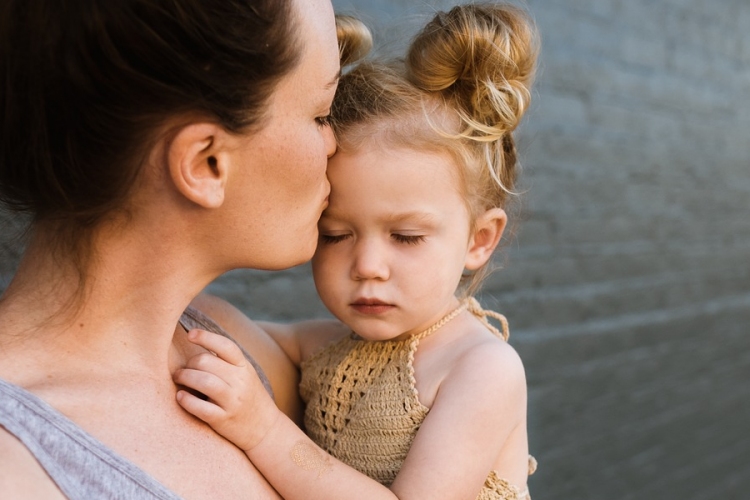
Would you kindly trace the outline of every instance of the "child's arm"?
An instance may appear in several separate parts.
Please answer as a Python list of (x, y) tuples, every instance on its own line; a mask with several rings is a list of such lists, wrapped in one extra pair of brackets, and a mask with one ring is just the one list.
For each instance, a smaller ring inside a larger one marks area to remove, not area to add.
[[(207, 332), (191, 331), (190, 339), (218, 355), (202, 354), (190, 360), (187, 368), (175, 373), (175, 381), (208, 395), (211, 401), (204, 401), (184, 391), (178, 393), (178, 400), (185, 409), (208, 423), (217, 431), (242, 449), (282, 496), (291, 499), (349, 499), (355, 491), (358, 497), (372, 499), (475, 498), (509, 435), (525, 421), (525, 382), (521, 362), (511, 347), (498, 342), (472, 349), (459, 360), (442, 383), (431, 410), (417, 435), (404, 464), (390, 490), (330, 456), (318, 447), (277, 410), (261, 387), (252, 369), (231, 341)], [(513, 470), (501, 470), (502, 477), (521, 487), (526, 483), (526, 455)]]
[(528, 474), (528, 448), (526, 440), (526, 384), (523, 366), (517, 353), (506, 342), (484, 342), (470, 349), (460, 357), (442, 382), (428, 414), (416, 435), (405, 461), (390, 489), (400, 498), (475, 498), (490, 471), (494, 469), (501, 450), (510, 451), (511, 456), (504, 459), (498, 470), (499, 476), (523, 490)]
[(324, 499), (328, 500), (349, 499), (353, 496), (375, 500), (397, 498), (384, 486), (333, 458), (316, 445), (274, 405), (251, 366), (234, 343), (225, 337), (201, 330), (191, 330), (188, 335), (190, 340), (216, 354), (204, 353), (190, 359), (186, 368), (177, 370), (174, 375), (175, 382), (199, 391), (211, 399), (205, 401), (185, 391), (178, 391), (177, 397), (179, 404), (189, 412), (208, 423), (219, 433), (240, 447), (276, 490), (286, 499)]
[(349, 333), (350, 330), (338, 321), (319, 319), (286, 324), (261, 321), (257, 322), (258, 326), (264, 330), (281, 348), (296, 367), (317, 351), (323, 346)]
[(298, 364), (325, 344), (348, 333), (348, 329), (336, 320), (314, 320), (290, 324), (284, 324), (256, 321), (251, 320), (234, 306), (222, 299), (203, 292), (192, 301), (191, 305), (205, 314), (218, 324), (258, 362), (267, 376), (274, 392), (276, 405), (297, 424), (301, 424), (303, 409), (298, 390), (299, 378)]
[(218, 297), (203, 293), (192, 301), (191, 305), (205, 314), (218, 324), (258, 362), (268, 378), (274, 392), (276, 405), (286, 414), (297, 422), (301, 422), (303, 406), (298, 393), (299, 375), (297, 367), (288, 355), (268, 333), (259, 326), (258, 322), (253, 321), (232, 305)]

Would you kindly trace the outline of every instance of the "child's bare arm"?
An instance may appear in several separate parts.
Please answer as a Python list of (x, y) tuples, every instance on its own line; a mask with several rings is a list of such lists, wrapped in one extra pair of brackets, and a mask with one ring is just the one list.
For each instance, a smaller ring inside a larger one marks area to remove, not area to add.
[(261, 321), (257, 323), (282, 349), (293, 363), (297, 367), (312, 354), (328, 343), (348, 333), (348, 329), (338, 321), (334, 320), (316, 319), (287, 324)]
[(311, 352), (315, 352), (323, 345), (348, 331), (340, 322), (333, 320), (313, 320), (289, 324), (255, 321), (251, 320), (239, 310), (221, 298), (204, 293), (192, 300), (191, 305), (207, 315), (233, 337), (261, 366), (268, 378), (274, 391), (276, 405), (297, 424), (301, 424), (303, 408), (298, 391), (299, 375), (298, 366)]
[(384, 486), (333, 458), (317, 446), (290, 420), (275, 406), (261, 384), (254, 371), (235, 344), (225, 337), (201, 330), (192, 330), (188, 335), (190, 340), (210, 351), (191, 358), (186, 367), (174, 373), (175, 382), (203, 393), (210, 398), (207, 402), (186, 391), (178, 391), (178, 402), (189, 412), (208, 423), (218, 432), (241, 448), (282, 496), (291, 500), (300, 499), (350, 499), (354, 491), (358, 497), (376, 500), (397, 498)]
[(299, 374), (297, 367), (285, 352), (269, 334), (269, 333), (260, 327), (258, 322), (253, 321), (232, 305), (220, 298), (207, 294), (201, 294), (192, 301), (191, 305), (205, 314), (218, 324), (259, 363), (271, 383), (275, 398), (276, 405), (286, 414), (296, 422), (301, 423), (303, 408), (298, 392)]
[[(404, 463), (390, 489), (400, 498), (475, 498), (490, 471), (495, 468), (501, 450), (513, 456), (502, 460), (503, 465), (498, 472), (501, 477), (521, 488), (526, 484), (528, 470), (525, 422), (526, 418), (526, 381), (522, 363), (514, 350), (504, 342), (492, 342), (476, 346), (461, 357), (441, 384), (430, 411), (417, 434)], [(521, 439), (508, 439), (516, 432), (521, 432)]]

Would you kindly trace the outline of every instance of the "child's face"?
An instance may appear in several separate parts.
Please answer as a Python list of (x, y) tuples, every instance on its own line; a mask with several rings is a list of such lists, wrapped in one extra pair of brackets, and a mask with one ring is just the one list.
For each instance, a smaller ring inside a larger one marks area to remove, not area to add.
[(316, 286), (323, 302), (334, 315), (365, 339), (384, 340), (415, 334), (429, 327), (457, 305), (455, 294), (466, 262), (470, 236), (470, 219), (460, 192), (454, 165), (448, 157), (409, 149), (387, 150), (366, 146), (353, 153), (340, 152), (329, 160), (328, 175), (331, 185), (330, 203), (319, 223), (320, 239), (312, 264)]

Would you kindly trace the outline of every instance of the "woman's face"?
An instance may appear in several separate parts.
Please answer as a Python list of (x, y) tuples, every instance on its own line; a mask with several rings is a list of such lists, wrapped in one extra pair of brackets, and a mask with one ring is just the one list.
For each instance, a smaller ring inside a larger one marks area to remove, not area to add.
[(301, 58), (298, 66), (280, 81), (270, 99), (263, 128), (242, 137), (234, 154), (241, 166), (227, 182), (226, 203), (230, 205), (233, 242), (244, 255), (240, 266), (264, 269), (286, 268), (310, 260), (317, 242), (317, 222), (322, 211), (326, 206), (330, 187), (326, 177), (327, 158), (335, 152), (336, 147), (332, 129), (325, 123), (337, 85), (340, 68), (334, 15), (330, 0), (293, 0)]

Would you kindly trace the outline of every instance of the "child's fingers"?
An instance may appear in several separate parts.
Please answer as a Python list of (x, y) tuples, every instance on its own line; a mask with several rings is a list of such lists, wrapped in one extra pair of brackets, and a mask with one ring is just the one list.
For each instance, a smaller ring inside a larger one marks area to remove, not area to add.
[(217, 375), (204, 371), (187, 368), (176, 370), (173, 376), (174, 383), (190, 388), (201, 393), (220, 405), (226, 399), (226, 395), (230, 390), (229, 385)]
[(215, 333), (199, 329), (193, 329), (188, 332), (188, 339), (192, 342), (214, 353), (220, 358), (234, 365), (240, 366), (244, 366), (246, 360), (241, 350), (231, 339)]
[(241, 368), (228, 362), (212, 353), (204, 352), (195, 355), (188, 359), (184, 368), (206, 372), (215, 375), (229, 384), (233, 376), (232, 373)]
[(181, 407), (198, 418), (209, 424), (218, 421), (224, 414), (223, 410), (218, 406), (209, 401), (205, 401), (185, 390), (179, 390), (176, 398)]

